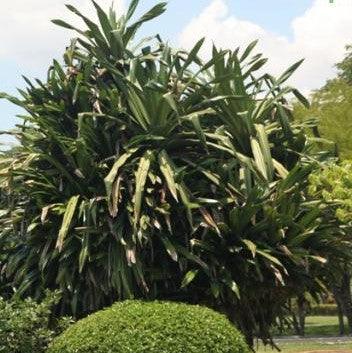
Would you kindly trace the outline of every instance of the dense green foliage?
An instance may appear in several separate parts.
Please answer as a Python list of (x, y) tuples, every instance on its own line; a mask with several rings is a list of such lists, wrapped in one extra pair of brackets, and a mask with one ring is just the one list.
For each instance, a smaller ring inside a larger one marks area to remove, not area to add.
[[(341, 224), (345, 231), (345, 234), (351, 236), (352, 232), (352, 162), (346, 161), (339, 164), (333, 164), (326, 166), (321, 170), (311, 174), (309, 192), (315, 197), (319, 197), (330, 206), (326, 209), (324, 217), (331, 220), (331, 215)], [(352, 333), (352, 304), (351, 281), (351, 260), (347, 261), (340, 261), (336, 258), (331, 264), (322, 274), (325, 272), (326, 282), (333, 294), (339, 310), (340, 332), (342, 335), (345, 330), (343, 323), (343, 314), (347, 317), (349, 329), (349, 333)], [(341, 240), (341, 245), (346, 245), (347, 251), (351, 251), (348, 244), (350, 244), (348, 237), (344, 236)]]
[[(329, 81), (312, 95), (312, 104), (309, 110), (297, 105), (295, 109), (295, 116), (298, 121), (303, 121), (308, 124), (312, 117), (318, 121), (318, 127), (313, 131), (316, 138), (316, 150), (329, 145), (334, 156), (348, 161), (341, 164), (332, 164), (323, 169), (319, 170), (310, 177), (310, 194), (314, 197), (320, 197), (328, 207), (325, 208), (324, 217), (326, 223), (337, 222), (344, 228), (344, 233), (351, 235), (352, 216), (351, 191), (351, 164), (348, 160), (352, 158), (352, 144), (350, 136), (352, 129), (352, 56), (351, 46), (346, 46), (347, 52), (344, 59), (335, 65), (338, 70), (337, 77)], [(351, 281), (351, 260), (343, 261), (329, 259), (331, 265), (322, 270), (317, 269), (321, 274), (325, 273), (325, 282), (333, 294), (337, 305), (339, 320), (340, 334), (344, 334), (343, 314), (347, 317), (350, 334), (352, 330), (352, 304)], [(350, 241), (345, 237), (341, 240), (341, 244), (345, 244)]]
[(109, 308), (91, 315), (72, 326), (54, 341), (48, 353), (153, 353), (157, 352), (170, 353), (201, 353), (205, 352), (214, 353), (248, 353), (249, 350), (242, 336), (224, 316), (204, 307), (167, 302), (146, 302), (126, 301), (115, 304)]
[(324, 138), (316, 140), (318, 149), (328, 148), (342, 159), (352, 159), (352, 140), (350, 136), (352, 129), (352, 46), (346, 46), (347, 51), (343, 60), (335, 65), (338, 70), (337, 77), (331, 80), (328, 80), (324, 86), (313, 93), (311, 99), (311, 105), (309, 109), (299, 104), (295, 105), (294, 113), (295, 117), (298, 121), (304, 121), (309, 125), (311, 119), (316, 120), (319, 128), (315, 130), (315, 135)]
[(338, 73), (338, 77), (346, 82), (351, 85), (352, 85), (352, 45), (347, 45), (346, 48), (346, 54), (344, 58), (341, 62), (337, 63), (336, 66), (339, 71)]
[(218, 50), (214, 47), (209, 61), (204, 63), (198, 55), (204, 40), (200, 40), (190, 52), (172, 49), (157, 36), (136, 47), (131, 41), (141, 24), (161, 14), (166, 4), (160, 3), (135, 22), (131, 22), (138, 2), (133, 0), (126, 15), (118, 18), (112, 9), (106, 14), (95, 2), (100, 24), (93, 23), (72, 6), (67, 7), (85, 22), (88, 28), (82, 31), (61, 20), (53, 22), (80, 33), (64, 54), (64, 66), (55, 61), (49, 70), (46, 82), (27, 80), (27, 90), (20, 90), (21, 99), (1, 94), (27, 111), (16, 134), (20, 144), (10, 155), (5, 154), (1, 160), (0, 182), (3, 194), (0, 222), (0, 248), (7, 250), (0, 255), (2, 272), (20, 295), (37, 295), (45, 288), (59, 288), (63, 294), (60, 310), (81, 316), (125, 298), (174, 299), (205, 303), (226, 313), (240, 328), (251, 344), (254, 334), (264, 339), (270, 338), (270, 327), (288, 299), (298, 291), (306, 290), (317, 296), (322, 289), (319, 271), (310, 272), (310, 268), (321, 268), (330, 257), (341, 258), (340, 231), (332, 224), (323, 222), (319, 200), (308, 200), (305, 194), (309, 175), (323, 154), (315, 155), (305, 134), (306, 124), (293, 120), (288, 101), (293, 95), (306, 105), (306, 99), (295, 89), (284, 84), (301, 63), (294, 64), (278, 78), (257, 73), (267, 60), (260, 54), (253, 55), (254, 42), (243, 51)]
[(69, 320), (65, 319), (61, 319), (59, 323), (51, 319), (52, 307), (56, 303), (58, 298), (56, 294), (50, 294), (39, 304), (30, 298), (23, 301), (16, 299), (8, 301), (0, 298), (0, 353), (38, 353), (45, 352), (48, 345), (53, 339), (58, 334), (67, 327)]
[(352, 86), (343, 80), (336, 79), (329, 82), (322, 88), (313, 93), (311, 107), (308, 109), (299, 104), (295, 108), (295, 116), (297, 120), (306, 122), (311, 118), (317, 119), (319, 130), (321, 137), (328, 141), (317, 139), (319, 149), (323, 148), (327, 148), (338, 153), (342, 159), (347, 159), (352, 158), (352, 141), (351, 137), (352, 125)]
[(340, 164), (332, 164), (326, 167), (322, 170), (311, 175), (310, 178), (310, 185), (309, 190), (311, 194), (315, 196), (318, 195), (323, 198), (326, 203), (330, 203), (336, 210), (336, 216), (339, 220), (347, 225), (350, 222), (352, 222), (352, 162), (346, 161)]

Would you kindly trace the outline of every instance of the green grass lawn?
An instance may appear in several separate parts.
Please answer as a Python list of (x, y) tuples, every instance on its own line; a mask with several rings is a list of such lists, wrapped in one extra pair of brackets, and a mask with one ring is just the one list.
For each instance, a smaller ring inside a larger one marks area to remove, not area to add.
[[(282, 351), (282, 353), (295, 353), (314, 350), (338, 350), (349, 351), (352, 353), (352, 337), (350, 342), (339, 343), (315, 342), (297, 342), (283, 343), (278, 346)], [(260, 344), (256, 352), (259, 353), (276, 353), (277, 351), (272, 349), (269, 347), (264, 347)]]
[[(276, 341), (276, 342), (283, 353), (292, 353), (316, 350), (339, 350), (352, 352), (352, 336), (351, 339), (346, 342), (339, 341), (339, 342), (332, 338), (323, 342), (316, 341), (312, 340), (306, 341), (303, 339), (299, 339), (293, 342), (284, 342)], [(311, 316), (306, 318), (306, 337), (321, 336), (319, 337), (338, 336), (339, 331), (338, 328), (338, 318), (334, 316)], [(278, 352), (270, 347), (265, 347), (260, 344), (256, 348), (256, 353), (273, 353)], [(293, 330), (286, 330), (282, 335), (294, 335)]]
[[(306, 336), (337, 336), (339, 333), (338, 318), (335, 316), (309, 316), (306, 320)], [(296, 334), (292, 329), (287, 329), (282, 334), (278, 334), (278, 336), (285, 335), (283, 336), (292, 335)], [(347, 322), (345, 322), (346, 331), (347, 333)]]

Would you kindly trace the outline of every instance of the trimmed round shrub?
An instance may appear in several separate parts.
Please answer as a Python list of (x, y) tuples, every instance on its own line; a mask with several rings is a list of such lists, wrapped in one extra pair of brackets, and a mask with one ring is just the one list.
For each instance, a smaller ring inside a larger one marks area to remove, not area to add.
[(249, 350), (242, 336), (234, 326), (228, 321), (226, 317), (210, 309), (204, 307), (170, 302), (156, 302), (127, 301), (116, 303), (111, 307), (91, 315), (73, 325), (55, 340), (49, 349), (49, 353), (156, 353), (248, 353)]

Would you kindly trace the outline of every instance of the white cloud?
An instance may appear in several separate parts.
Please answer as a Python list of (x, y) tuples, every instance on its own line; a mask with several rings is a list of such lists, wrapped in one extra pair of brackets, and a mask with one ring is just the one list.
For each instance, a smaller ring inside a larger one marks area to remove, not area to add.
[[(58, 18), (63, 19), (70, 23), (81, 23), (79, 19), (67, 10), (64, 4), (69, 3), (77, 7), (84, 14), (92, 16), (95, 11), (91, 1), (87, 0), (8, 0), (1, 3), (0, 20), (1, 29), (0, 34), (0, 59), (11, 60), (15, 61), (20, 67), (28, 66), (37, 68), (42, 66), (46, 67), (52, 57), (61, 58), (64, 49), (74, 35), (72, 31), (60, 28), (51, 23), (51, 19)], [(98, 0), (98, 2), (103, 8), (107, 8), (111, 5), (111, 0)], [(122, 0), (115, 0), (115, 7), (121, 9), (123, 5)]]
[(294, 19), (292, 23), (293, 36), (291, 40), (283, 36), (270, 32), (254, 23), (240, 19), (229, 13), (229, 9), (225, 0), (213, 0), (209, 6), (198, 16), (189, 23), (180, 35), (179, 40), (180, 45), (186, 48), (191, 48), (200, 37), (207, 37), (207, 44), (205, 49), (209, 50), (213, 40), (221, 48), (234, 48), (238, 46), (244, 47), (253, 40), (260, 39), (258, 49), (268, 58), (267, 71), (276, 75), (282, 72), (292, 63), (302, 58), (306, 59), (302, 67), (296, 73), (291, 82), (305, 92), (315, 88), (319, 88), (326, 80), (335, 74), (334, 64), (343, 58), (345, 45), (352, 42), (352, 23), (351, 19), (352, 9), (352, 0), (337, 0), (333, 5), (327, 0), (314, 0), (312, 6), (302, 15)]

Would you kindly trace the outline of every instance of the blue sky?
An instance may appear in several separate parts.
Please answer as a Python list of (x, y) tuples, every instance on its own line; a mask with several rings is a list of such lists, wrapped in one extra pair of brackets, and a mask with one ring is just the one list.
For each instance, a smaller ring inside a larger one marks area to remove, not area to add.
[[(311, 0), (229, 0), (228, 3), (231, 13), (239, 18), (247, 20), (260, 25), (271, 31), (276, 32), (289, 37), (292, 35), (291, 22), (294, 18), (302, 14), (314, 2)], [(168, 12), (154, 25), (150, 27), (160, 32), (163, 32), (166, 36), (175, 38), (180, 31), (191, 19), (199, 14), (212, 1), (206, 0), (170, 0), (168, 7)], [(144, 0), (142, 8), (147, 8), (155, 4), (155, 0)]]
[[(352, 42), (352, 27), (350, 18), (346, 13), (352, 13), (352, 0), (336, 0), (336, 4), (330, 4), (328, 0), (170, 0), (167, 12), (158, 20), (145, 26), (143, 30), (145, 34), (160, 33), (164, 39), (168, 39), (176, 45), (188, 48), (201, 36), (205, 35), (221, 46), (237, 46), (237, 42), (242, 45), (256, 38), (261, 40), (260, 47), (273, 62), (269, 69), (274, 71), (283, 69), (283, 63), (287, 66), (293, 61), (302, 57), (308, 57), (306, 66), (298, 76), (295, 83), (305, 92), (318, 87), (327, 78), (333, 75), (333, 63), (343, 57), (344, 45)], [(7, 1), (0, 16), (0, 27), (7, 29), (0, 34), (2, 45), (0, 52), (0, 90), (15, 94), (15, 88), (24, 86), (21, 74), (31, 77), (44, 77), (51, 58), (59, 56), (70, 34), (50, 24), (49, 20), (54, 17), (67, 17), (63, 4), (69, 2), (89, 10), (88, 0), (14, 0)], [(0, 101), (0, 130), (12, 128), (16, 122), (15, 115), (19, 109), (4, 101)], [(157, 0), (141, 0), (140, 12), (156, 4)], [(100, 0), (102, 6), (110, 4), (110, 0)], [(0, 137), (1, 142), (6, 139)]]

